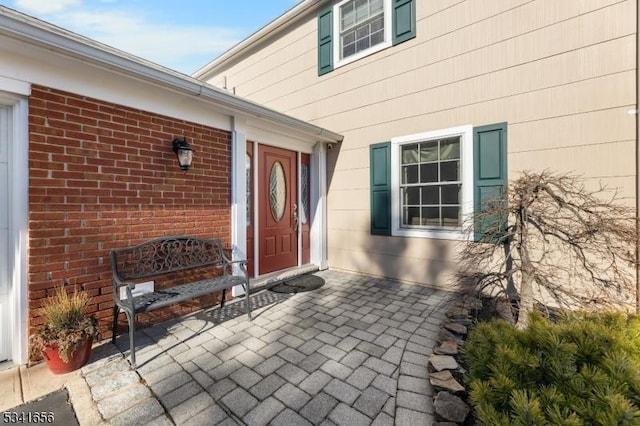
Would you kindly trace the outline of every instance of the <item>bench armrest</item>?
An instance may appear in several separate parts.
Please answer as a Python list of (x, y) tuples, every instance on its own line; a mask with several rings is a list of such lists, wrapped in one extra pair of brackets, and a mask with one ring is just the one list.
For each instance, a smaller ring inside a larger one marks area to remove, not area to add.
[[(121, 281), (115, 274), (112, 281), (114, 303), (118, 302), (122, 303), (126, 303), (131, 305), (131, 309), (133, 309), (133, 297), (132, 292), (135, 288), (135, 283), (128, 281)], [(126, 288), (127, 300), (123, 301), (120, 297), (119, 289), (124, 286)]]
[(233, 267), (234, 265), (238, 265), (240, 270), (244, 274), (247, 281), (248, 283), (247, 261), (248, 260), (241, 260), (231, 261), (227, 259), (224, 265), (224, 274), (227, 275), (233, 275)]

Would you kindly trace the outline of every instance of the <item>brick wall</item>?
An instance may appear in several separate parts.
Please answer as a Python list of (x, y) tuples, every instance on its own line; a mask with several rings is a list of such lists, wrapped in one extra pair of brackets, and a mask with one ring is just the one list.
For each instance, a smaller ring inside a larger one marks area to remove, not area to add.
[[(29, 100), (29, 314), (31, 330), (41, 322), (37, 309), (52, 288), (67, 282), (70, 287), (76, 286), (89, 292), (93, 299), (92, 311), (100, 321), (103, 339), (111, 336), (110, 325), (113, 303), (108, 250), (128, 246), (156, 236), (186, 234), (206, 237), (221, 236), (228, 248), (230, 240), (230, 201), (231, 137), (229, 132), (137, 110), (35, 85)], [(170, 142), (177, 136), (186, 138), (195, 151), (192, 169), (185, 174), (180, 170)], [(210, 297), (148, 315), (142, 322), (155, 321), (196, 310), (216, 302), (216, 298)], [(121, 326), (126, 323), (121, 315)]]

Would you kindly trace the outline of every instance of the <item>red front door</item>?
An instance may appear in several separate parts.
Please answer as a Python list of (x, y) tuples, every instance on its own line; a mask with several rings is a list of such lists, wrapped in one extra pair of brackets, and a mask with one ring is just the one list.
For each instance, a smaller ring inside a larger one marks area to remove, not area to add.
[(259, 221), (259, 273), (263, 274), (283, 269), (297, 265), (298, 256), (297, 229), (296, 217), (297, 213), (297, 156), (295, 152), (269, 146), (259, 145)]

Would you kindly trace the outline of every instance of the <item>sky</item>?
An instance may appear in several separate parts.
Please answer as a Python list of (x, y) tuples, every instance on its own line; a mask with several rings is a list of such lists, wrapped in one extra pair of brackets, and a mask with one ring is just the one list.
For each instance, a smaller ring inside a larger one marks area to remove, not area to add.
[(186, 74), (191, 74), (295, 5), (300, 0), (62, 0), (0, 0), (0, 4), (124, 51)]

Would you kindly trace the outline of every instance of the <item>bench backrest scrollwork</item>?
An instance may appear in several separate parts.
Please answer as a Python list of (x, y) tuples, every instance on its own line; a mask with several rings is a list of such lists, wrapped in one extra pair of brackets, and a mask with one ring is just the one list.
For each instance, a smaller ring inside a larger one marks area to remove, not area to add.
[(204, 266), (223, 266), (229, 261), (224, 253), (222, 241), (218, 239), (201, 239), (193, 237), (177, 236), (179, 237), (162, 237), (147, 241), (136, 246), (110, 251), (112, 271), (116, 280), (121, 282), (140, 279)]

